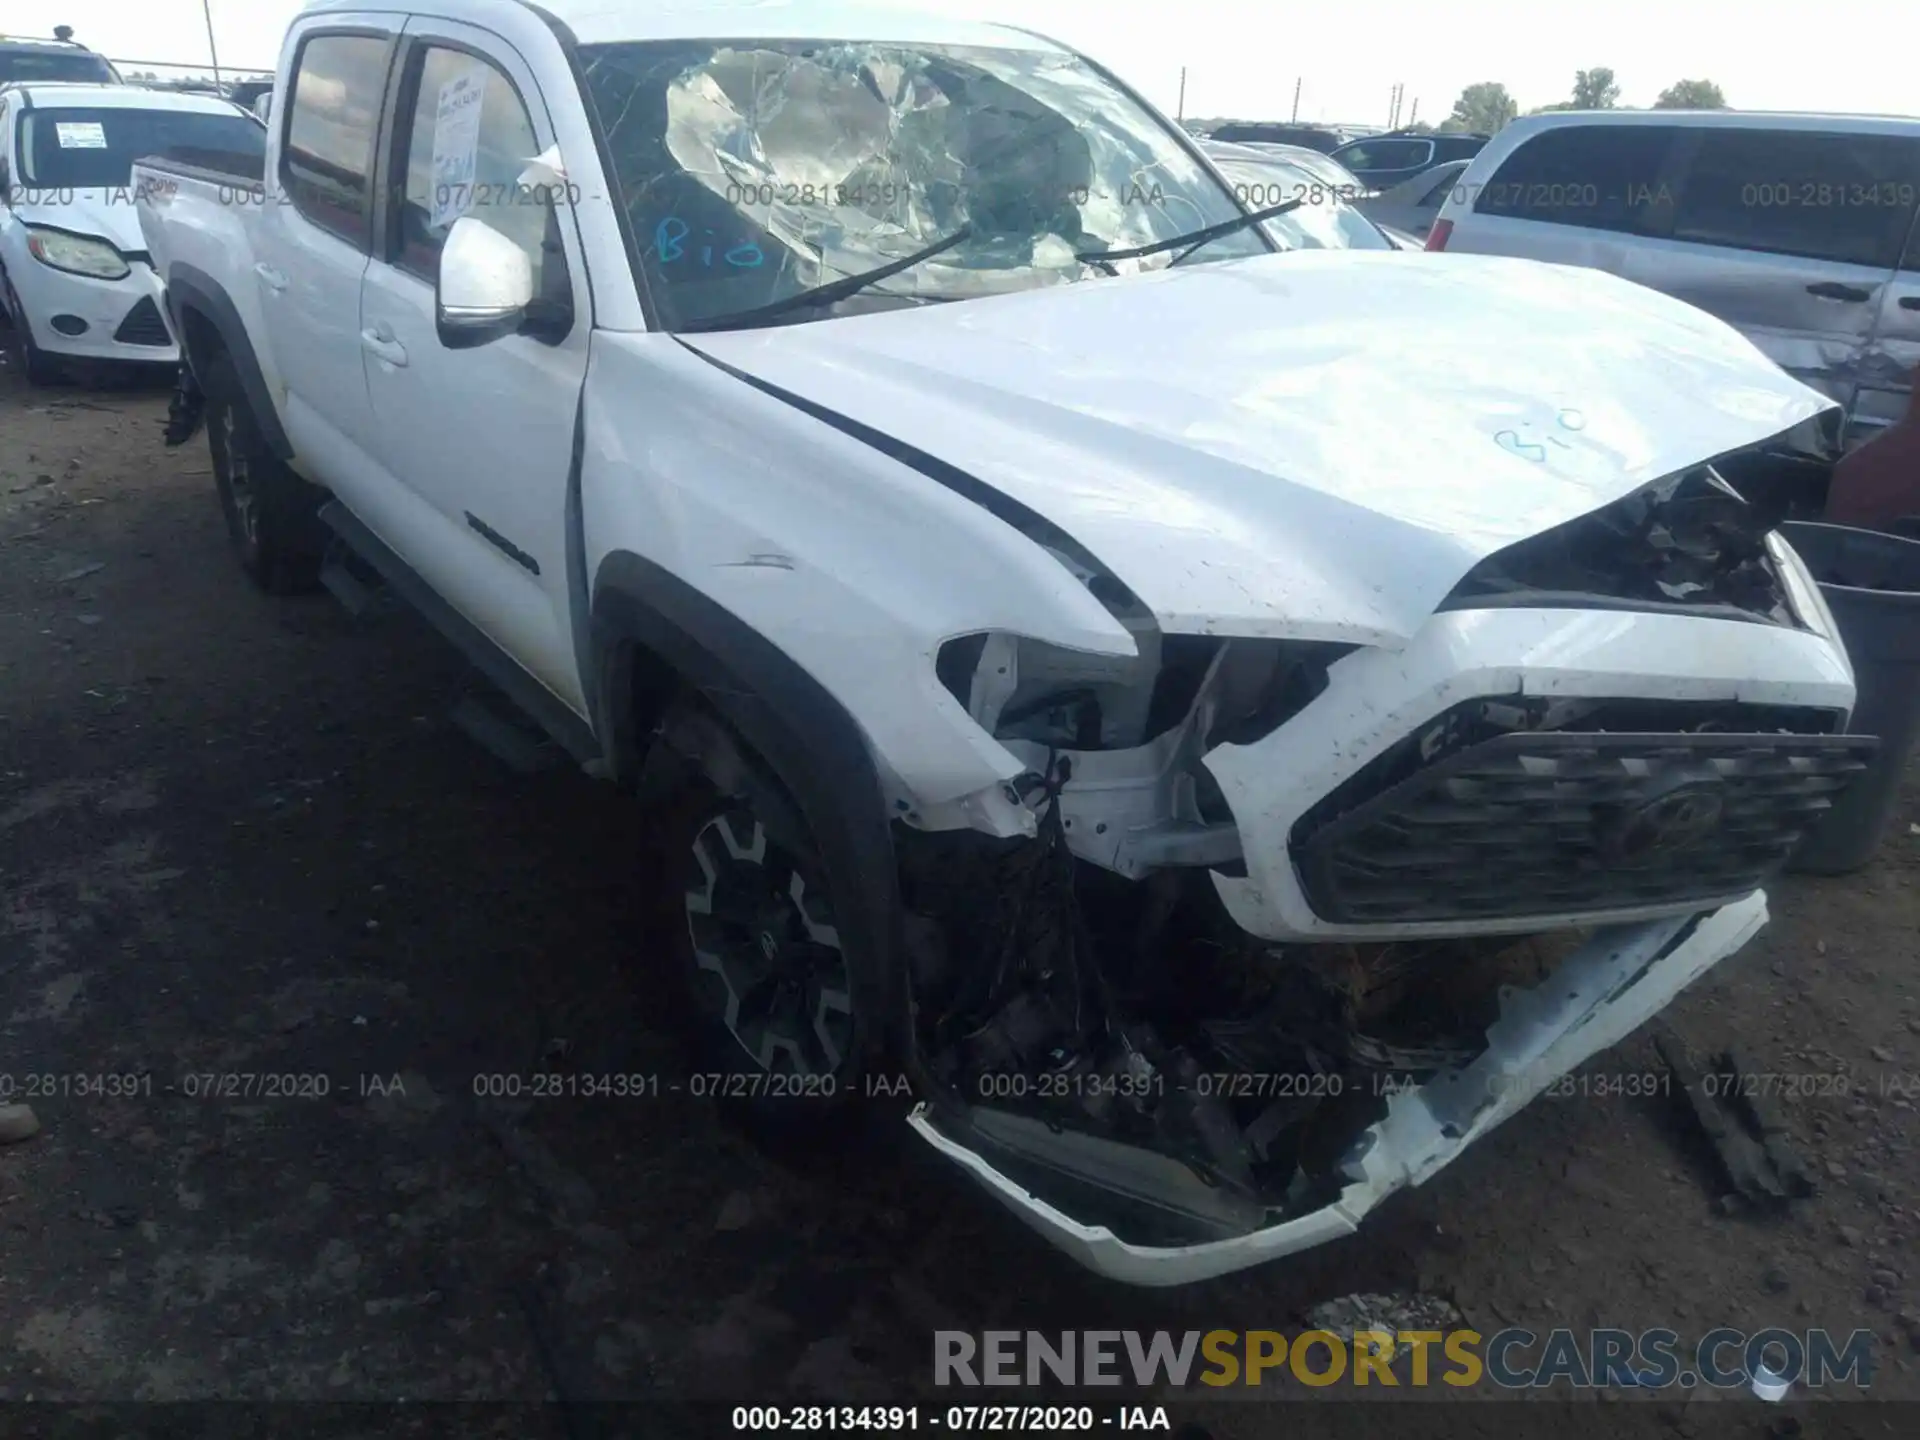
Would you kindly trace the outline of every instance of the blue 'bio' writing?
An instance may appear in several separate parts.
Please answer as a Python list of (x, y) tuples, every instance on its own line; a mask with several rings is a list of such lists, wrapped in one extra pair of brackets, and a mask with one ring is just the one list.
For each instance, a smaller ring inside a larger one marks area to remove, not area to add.
[[(673, 263), (687, 257), (690, 226), (677, 216), (669, 216), (658, 222), (654, 235), (654, 250), (661, 264)], [(758, 268), (764, 264), (764, 254), (754, 241), (742, 241), (725, 250), (720, 256), (726, 266), (743, 269)], [(698, 246), (698, 263), (701, 268), (713, 269), (715, 249), (710, 243)], [(713, 231), (703, 232), (710, 237)]]

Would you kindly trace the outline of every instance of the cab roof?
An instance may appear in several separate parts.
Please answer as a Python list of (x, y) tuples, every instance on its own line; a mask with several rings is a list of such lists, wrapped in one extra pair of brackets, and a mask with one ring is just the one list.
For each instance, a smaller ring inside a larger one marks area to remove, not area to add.
[[(1013, 26), (850, 0), (520, 0), (564, 25), (582, 45), (680, 39), (820, 39), (1059, 50), (1063, 47)], [(468, 0), (417, 0), (406, 7), (411, 12), (459, 20), (481, 7)], [(303, 17), (333, 11), (365, 12), (395, 8), (386, 0), (310, 0)]]

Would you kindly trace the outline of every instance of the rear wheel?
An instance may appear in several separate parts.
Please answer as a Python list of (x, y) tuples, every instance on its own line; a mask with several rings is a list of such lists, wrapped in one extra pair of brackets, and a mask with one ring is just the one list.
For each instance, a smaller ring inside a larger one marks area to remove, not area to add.
[(294, 473), (266, 444), (239, 383), (231, 358), (223, 353), (212, 361), (202, 382), (206, 398), (206, 421), (216, 484), (230, 537), (244, 569), (257, 586), (270, 593), (293, 594), (316, 587), (324, 549), (324, 529), (317, 515), (325, 493)]

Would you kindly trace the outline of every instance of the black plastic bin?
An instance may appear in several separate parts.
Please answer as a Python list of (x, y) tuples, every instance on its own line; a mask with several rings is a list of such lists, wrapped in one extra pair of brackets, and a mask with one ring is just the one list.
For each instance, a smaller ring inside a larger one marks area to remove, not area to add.
[(1895, 810), (1905, 763), (1920, 732), (1920, 541), (1884, 533), (1818, 523), (1789, 523), (1780, 528), (1819, 582), (1853, 666), (1858, 694), (1848, 733), (1878, 735), (1882, 744), (1866, 772), (1842, 795), (1824, 821), (1802, 841), (1790, 868), (1818, 874), (1844, 874), (1865, 866), (1878, 845)]

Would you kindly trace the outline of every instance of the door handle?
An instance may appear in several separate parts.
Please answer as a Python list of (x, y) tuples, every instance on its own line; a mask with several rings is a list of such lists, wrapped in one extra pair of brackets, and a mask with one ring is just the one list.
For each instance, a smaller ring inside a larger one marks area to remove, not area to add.
[(1864, 302), (1870, 298), (1872, 292), (1863, 288), (1833, 281), (1810, 284), (1805, 287), (1807, 293), (1815, 297), (1850, 302)]
[(257, 277), (270, 289), (277, 292), (285, 291), (289, 284), (288, 277), (282, 272), (263, 262), (253, 266)]
[(389, 365), (403, 369), (409, 363), (406, 348), (388, 332), (377, 329), (366, 329), (361, 332), (362, 346), (374, 356)]
[(1899, 307), (1903, 309), (1920, 311), (1920, 295), (1908, 295), (1900, 298), (1898, 302)]

